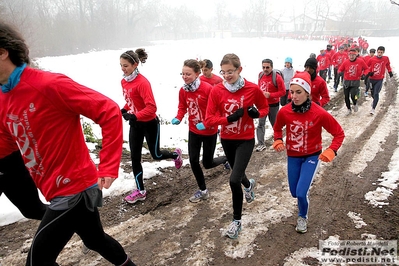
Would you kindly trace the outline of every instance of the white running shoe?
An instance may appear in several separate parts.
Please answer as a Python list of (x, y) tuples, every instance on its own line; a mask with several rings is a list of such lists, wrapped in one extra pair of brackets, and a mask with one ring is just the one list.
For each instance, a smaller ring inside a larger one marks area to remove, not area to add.
[(205, 200), (209, 198), (209, 193), (207, 189), (204, 192), (200, 190), (197, 191), (193, 196), (189, 198), (189, 201), (193, 203), (197, 203), (201, 201), (201, 200)]
[(261, 144), (256, 147), (256, 151), (258, 152), (262, 151), (266, 149), (266, 146), (262, 144)]
[(307, 219), (304, 218), (299, 216), (297, 220), (296, 232), (297, 231), (299, 233), (306, 233), (307, 231)]

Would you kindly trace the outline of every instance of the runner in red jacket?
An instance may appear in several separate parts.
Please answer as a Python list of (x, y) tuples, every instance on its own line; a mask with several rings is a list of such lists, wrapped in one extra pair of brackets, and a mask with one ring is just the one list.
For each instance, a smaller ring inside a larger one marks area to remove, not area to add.
[[(284, 81), (281, 75), (277, 73), (273, 73), (273, 61), (270, 59), (263, 59), (262, 62), (262, 67), (263, 71), (259, 74), (258, 85), (262, 91), (268, 102), (269, 106), (269, 111), (267, 115), (258, 119), (258, 125), (256, 129), (256, 135), (258, 144), (255, 150), (259, 152), (266, 149), (265, 142), (265, 128), (266, 120), (267, 116), (272, 127), (274, 124), (279, 107), (280, 97), (285, 96), (286, 90)], [(273, 81), (273, 74), (275, 77), (276, 87)]]
[(184, 81), (184, 85), (179, 92), (179, 98), (178, 111), (176, 117), (172, 119), (172, 124), (179, 125), (186, 113), (188, 113), (189, 132), (188, 141), (188, 146), (190, 165), (197, 182), (199, 189), (193, 196), (189, 198), (190, 202), (196, 203), (209, 198), (209, 193), (205, 181), (204, 174), (200, 165), (200, 157), (201, 145), (203, 150), (202, 158), (202, 162), (205, 169), (210, 169), (222, 164), (229, 168), (226, 155), (214, 158), (214, 154), (216, 146), (218, 126), (207, 126), (205, 122), (205, 117), (209, 95), (213, 87), (209, 83), (200, 81), (201, 66), (199, 62), (193, 59), (189, 59), (184, 61), (182, 72), (182, 77)]
[[(377, 50), (372, 48), (367, 55), (363, 57), (365, 62), (367, 66), (369, 66), (368, 63), (371, 58), (375, 56), (376, 51)], [(368, 92), (370, 89), (370, 79), (368, 75), (364, 80), (365, 85), (365, 89), (364, 96), (366, 97), (368, 96)]]
[(392, 70), (390, 65), (390, 61), (388, 57), (384, 55), (385, 51), (385, 47), (379, 46), (377, 49), (377, 56), (372, 57), (368, 62), (368, 67), (369, 65), (370, 70), (374, 75), (370, 77), (371, 90), (371, 94), (373, 98), (373, 104), (369, 114), (374, 115), (376, 106), (377, 106), (379, 99), (379, 94), (382, 88), (383, 82), (385, 75), (387, 70), (390, 78), (394, 77), (393, 76)]
[(336, 53), (331, 44), (328, 44), (326, 48), (326, 54), (329, 55), (330, 59), (330, 64), (328, 68), (328, 81), (330, 81), (332, 79), (331, 74), (332, 59), (335, 53)]
[(216, 75), (212, 73), (213, 69), (213, 62), (208, 59), (203, 59), (205, 60), (198, 62), (200, 63), (203, 75), (199, 75), (201, 76), (199, 77), (201, 81), (206, 82), (213, 86), (217, 85), (217, 84), (222, 82), (223, 80), (221, 77)]
[(353, 108), (354, 112), (358, 111), (357, 99), (358, 100), (360, 93), (360, 89), (359, 88), (360, 84), (360, 80), (363, 75), (369, 76), (369, 70), (366, 64), (362, 58), (358, 58), (356, 50), (353, 47), (349, 52), (349, 59), (345, 60), (338, 70), (341, 76), (343, 74), (344, 81), (343, 83), (345, 99), (345, 103), (348, 110), (346, 115), (350, 115), (352, 112), (350, 100), (351, 99), (353, 104)]
[(232, 168), (230, 179), (230, 187), (232, 192), (233, 204), (233, 220), (226, 232), (226, 235), (231, 238), (237, 238), (241, 228), (241, 222), (243, 199), (242, 185), (244, 186), (245, 198), (248, 203), (253, 201), (255, 196), (254, 194), (255, 180), (247, 178), (245, 171), (251, 157), (255, 142), (254, 135), (254, 124), (253, 119), (265, 116), (268, 112), (269, 107), (267, 101), (262, 92), (257, 85), (248, 81), (240, 76), (242, 69), (241, 62), (237, 55), (233, 54), (226, 54), (221, 61), (221, 69), (220, 73), (224, 78), (224, 82), (215, 86), (210, 93), (206, 115), (205, 124), (208, 127), (222, 125), (221, 130), (221, 142), (225, 153)]
[(132, 205), (138, 201), (145, 201), (147, 194), (144, 186), (142, 160), (142, 151), (144, 139), (145, 138), (152, 158), (156, 160), (173, 159), (177, 170), (183, 165), (182, 156), (181, 148), (177, 148), (172, 152), (160, 149), (160, 123), (156, 113), (157, 108), (150, 83), (143, 75), (139, 73), (138, 66), (139, 62), (145, 63), (148, 57), (144, 49), (140, 48), (135, 51), (129, 50), (121, 54), (120, 59), (120, 65), (125, 77), (121, 81), (123, 93), (126, 103), (121, 111), (124, 119), (129, 122), (129, 144), (132, 163), (132, 167), (136, 185), (132, 192), (123, 199)]
[[(98, 209), (102, 204), (102, 188), (109, 188), (118, 175), (122, 149), (122, 125), (120, 111), (117, 104), (107, 97), (78, 83), (63, 75), (42, 71), (28, 67), (29, 62), (28, 49), (23, 39), (16, 30), (4, 23), (0, 23), (0, 82), (2, 89), (0, 96), (0, 132), (8, 134), (17, 143), (25, 163), (35, 183), (50, 204), (46, 211), (32, 242), (26, 265), (56, 265), (57, 256), (74, 233), (78, 234), (88, 248), (96, 251), (110, 262), (117, 265), (135, 265), (127, 256), (121, 245), (103, 231)], [(82, 115), (89, 118), (101, 126), (103, 139), (99, 166), (95, 165), (91, 158), (86, 145), (80, 121)]]
[(348, 55), (345, 51), (344, 53), (344, 46), (340, 46), (338, 52), (334, 54), (334, 55), (332, 58), (332, 64), (334, 68), (334, 91), (337, 92), (338, 86), (341, 78), (342, 81), (342, 75), (341, 77), (338, 73), (338, 70), (339, 68), (346, 59), (348, 59)]
[(317, 67), (317, 60), (313, 58), (309, 58), (305, 63), (304, 68), (305, 66), (305, 71), (307, 71), (311, 76), (311, 100), (316, 103), (323, 107), (324, 106), (330, 101), (330, 98), (326, 82), (324, 79), (317, 75), (316, 69)]
[[(319, 161), (330, 162), (333, 160), (344, 139), (344, 132), (342, 128), (332, 115), (309, 99), (311, 90), (310, 75), (306, 72), (297, 72), (291, 81), (290, 90), (292, 97), (292, 103), (281, 108), (277, 115), (276, 122), (274, 126), (274, 140), (273, 147), (278, 153), (286, 150), (288, 158), (288, 181), (291, 194), (298, 202), (298, 214), (296, 231), (300, 233), (307, 232), (307, 221), (308, 216), (309, 200), (308, 196), (310, 187), (315, 176), (319, 165)], [(329, 147), (322, 152), (322, 130), (323, 128), (334, 137)], [(283, 141), (283, 128), (286, 134), (285, 145)]]
[(320, 53), (316, 58), (318, 62), (318, 67), (319, 75), (326, 81), (327, 81), (328, 69), (331, 65), (331, 60), (330, 55), (325, 52), (327, 51), (323, 49), (319, 51), (321, 52)]

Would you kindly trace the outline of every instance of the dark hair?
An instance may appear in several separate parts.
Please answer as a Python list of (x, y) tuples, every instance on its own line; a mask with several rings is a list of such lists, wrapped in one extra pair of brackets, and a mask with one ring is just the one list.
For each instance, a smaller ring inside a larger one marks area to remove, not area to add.
[(193, 59), (189, 59), (184, 61), (184, 65), (182, 65), (190, 68), (193, 69), (195, 73), (200, 73), (201, 71), (201, 66), (199, 62), (197, 60)]
[(24, 40), (18, 31), (9, 25), (3, 22), (0, 22), (0, 47), (8, 51), (9, 57), (12, 63), (17, 66), (21, 66), (24, 63), (30, 64), (29, 50)]
[(372, 48), (372, 50), (371, 48), (369, 52), (371, 53), (375, 53), (376, 51), (376, 49)]
[(270, 59), (264, 59), (262, 60), (262, 64), (265, 63), (269, 63), (272, 68), (273, 66), (273, 61)]
[(146, 61), (148, 57), (148, 54), (146, 53), (144, 48), (137, 48), (135, 52), (131, 50), (129, 50), (123, 53), (120, 57), (128, 61), (132, 64), (138, 63), (140, 62), (144, 64)]
[(201, 68), (206, 68), (210, 69), (213, 68), (213, 64), (212, 61), (211, 61), (208, 59), (204, 59), (204, 60), (199, 62), (201, 66)]
[(233, 53), (229, 53), (231, 54), (226, 54), (223, 58), (220, 64), (220, 66), (228, 64), (232, 64), (233, 66), (237, 68), (241, 67), (241, 63), (239, 57)]
[(377, 51), (380, 50), (385, 52), (385, 47), (383, 46), (379, 46), (377, 49)]

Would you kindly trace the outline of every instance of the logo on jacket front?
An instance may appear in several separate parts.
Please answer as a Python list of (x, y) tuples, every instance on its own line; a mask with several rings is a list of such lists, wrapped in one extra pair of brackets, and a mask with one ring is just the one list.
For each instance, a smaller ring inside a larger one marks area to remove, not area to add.
[(189, 117), (195, 125), (203, 121), (203, 117), (200, 109), (198, 101), (200, 96), (197, 98), (192, 98), (188, 97), (187, 100), (188, 107)]
[[(234, 99), (229, 99), (226, 104), (225, 102), (224, 109), (225, 114), (226, 112), (226, 117), (232, 114), (236, 111), (243, 106), (244, 96), (242, 96), (240, 100), (240, 103), (238, 100)], [(228, 134), (238, 134), (240, 133), (240, 129), (242, 118), (241, 118), (236, 121), (231, 123), (230, 123), (224, 127), (225, 132)]]
[(303, 123), (299, 121), (293, 121), (293, 123), (289, 125), (289, 132), (291, 132), (287, 136), (291, 143), (289, 148), (294, 151), (301, 152), (306, 152), (307, 148), (307, 135), (304, 133), (307, 132), (308, 127), (308, 123), (307, 122)]
[(10, 132), (15, 138), (16, 140), (22, 155), (25, 159), (25, 165), (31, 173), (42, 176), (44, 173), (43, 165), (41, 163), (41, 156), (39, 153), (37, 146), (37, 142), (35, 138), (31, 129), (26, 110), (25, 110), (21, 119), (17, 115), (9, 114), (7, 116), (8, 120), (6, 123)]
[(374, 75), (379, 75), (381, 74), (382, 64), (383, 63), (376, 63), (373, 68)]
[(357, 77), (357, 66), (359, 65), (355, 64), (357, 65), (350, 65), (348, 72), (349, 76), (352, 77)]

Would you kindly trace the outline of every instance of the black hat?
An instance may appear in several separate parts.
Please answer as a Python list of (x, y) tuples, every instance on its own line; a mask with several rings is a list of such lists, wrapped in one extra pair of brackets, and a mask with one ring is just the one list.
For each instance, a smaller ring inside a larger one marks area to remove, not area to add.
[(306, 62), (305, 63), (304, 67), (309, 67), (315, 70), (316, 71), (318, 63), (318, 61), (314, 58), (308, 58)]
[(375, 53), (376, 51), (376, 49), (372, 49), (374, 48), (370, 49), (370, 53)]

